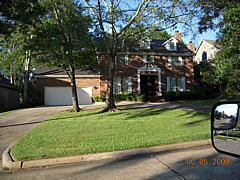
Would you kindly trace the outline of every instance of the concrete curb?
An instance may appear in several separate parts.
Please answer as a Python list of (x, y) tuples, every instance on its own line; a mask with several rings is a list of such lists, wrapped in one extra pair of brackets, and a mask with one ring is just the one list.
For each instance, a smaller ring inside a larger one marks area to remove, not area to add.
[(74, 156), (61, 157), (57, 158), (43, 159), (36, 160), (22, 161), (18, 161), (14, 162), (10, 155), (10, 151), (13, 145), (10, 146), (4, 151), (2, 161), (3, 159), (3, 167), (9, 169), (13, 170), (25, 168), (39, 167), (56, 165), (63, 164), (90, 161), (108, 159), (119, 159), (143, 154), (147, 154), (162, 153), (168, 151), (174, 151), (183, 149), (190, 148), (198, 147), (211, 144), (211, 140), (209, 139), (205, 139), (207, 140), (203, 140), (188, 142), (174, 144), (164, 145), (152, 147), (133, 149), (120, 151), (108, 152), (93, 154), (82, 155)]

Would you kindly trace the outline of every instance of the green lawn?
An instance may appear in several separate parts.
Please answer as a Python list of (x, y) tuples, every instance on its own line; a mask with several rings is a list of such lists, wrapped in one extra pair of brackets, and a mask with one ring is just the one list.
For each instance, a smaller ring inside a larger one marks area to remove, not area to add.
[(201, 139), (210, 138), (210, 114), (201, 112), (194, 112), (185, 110), (175, 109), (175, 110), (155, 108), (140, 108), (136, 109), (126, 108), (122, 108), (121, 111), (113, 113), (103, 113), (99, 114), (100, 109), (94, 110), (88, 110), (78, 113), (73, 113), (61, 112), (49, 118), (19, 140), (14, 146), (11, 151), (11, 155), (17, 160), (31, 159), (45, 157), (52, 157), (103, 152), (127, 149), (160, 145)]
[(220, 101), (235, 100), (240, 100), (240, 98), (235, 98), (237, 99), (212, 99), (196, 100), (184, 100), (174, 101), (174, 103), (190, 104), (196, 104), (205, 105), (209, 105), (211, 106), (215, 104)]
[(17, 111), (23, 110), (24, 108), (20, 109), (17, 109), (4, 112), (2, 112), (1, 111), (0, 116), (10, 114)]

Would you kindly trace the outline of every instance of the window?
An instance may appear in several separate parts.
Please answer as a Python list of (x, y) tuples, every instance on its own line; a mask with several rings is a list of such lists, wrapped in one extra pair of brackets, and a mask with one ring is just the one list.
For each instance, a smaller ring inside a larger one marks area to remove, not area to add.
[(141, 43), (140, 47), (144, 49), (150, 49), (150, 40), (142, 40)]
[(185, 90), (185, 77), (176, 77), (178, 78), (172, 77), (167, 77), (167, 89), (168, 93), (170, 91), (179, 91), (184, 92)]
[(114, 91), (114, 94), (127, 93), (132, 93), (132, 86), (131, 77), (115, 77), (114, 80), (113, 84), (114, 88), (113, 87)]
[(183, 64), (182, 57), (174, 56), (170, 56), (168, 57), (169, 65), (170, 66), (182, 66)]
[(125, 56), (121, 55), (120, 56), (116, 56), (115, 63), (117, 65), (128, 65), (128, 55)]
[(175, 50), (176, 49), (175, 46), (174, 42), (169, 42), (169, 45), (171, 50)]
[(146, 62), (150, 63), (154, 63), (154, 56), (146, 55), (144, 56), (143, 57), (143, 61)]
[(202, 61), (206, 61), (207, 59), (207, 54), (204, 50), (202, 54)]

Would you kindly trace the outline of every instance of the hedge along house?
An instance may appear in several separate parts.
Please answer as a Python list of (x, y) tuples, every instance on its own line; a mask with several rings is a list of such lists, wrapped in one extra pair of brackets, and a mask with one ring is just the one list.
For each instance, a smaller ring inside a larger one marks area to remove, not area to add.
[[(176, 33), (170, 40), (153, 40), (146, 37), (139, 42), (136, 42), (125, 50), (117, 53), (115, 61), (114, 94), (125, 93), (144, 94), (150, 97), (162, 96), (163, 92), (174, 91), (185, 91), (190, 90), (194, 82), (194, 74), (193, 69), (194, 65), (193, 58), (195, 54), (182, 43), (180, 32), (176, 31)], [(39, 90), (40, 97), (42, 104), (49, 105), (72, 105), (71, 98), (70, 83), (65, 73), (56, 69), (49, 70), (51, 69), (44, 67), (42, 68), (36, 68), (34, 73), (36, 86)], [(91, 104), (93, 96), (105, 96), (107, 91), (107, 70), (101, 72), (97, 72), (90, 70), (76, 70), (76, 81), (78, 93), (79, 104)], [(104, 68), (108, 67), (108, 56), (99, 54), (98, 59), (100, 65)]]

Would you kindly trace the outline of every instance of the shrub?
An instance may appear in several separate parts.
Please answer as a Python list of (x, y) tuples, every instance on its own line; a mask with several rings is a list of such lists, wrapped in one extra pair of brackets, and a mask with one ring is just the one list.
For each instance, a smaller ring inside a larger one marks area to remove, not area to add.
[(127, 96), (126, 99), (128, 101), (132, 101), (132, 100), (131, 96)]
[(105, 102), (106, 100), (106, 98), (104, 97), (100, 97), (98, 98), (99, 102)]
[(94, 96), (96, 97), (93, 97), (94, 102), (99, 102), (99, 96)]
[(138, 102), (145, 102), (146, 100), (146, 96), (143, 94), (139, 94), (141, 95), (137, 95), (136, 98)]

